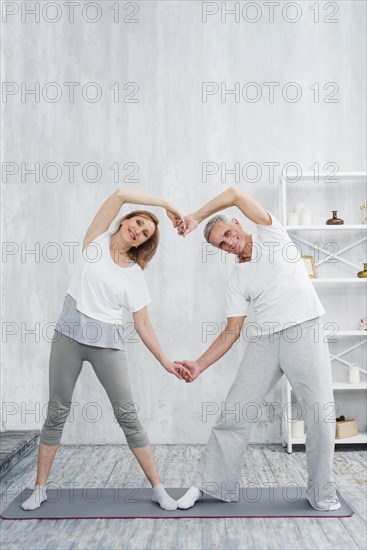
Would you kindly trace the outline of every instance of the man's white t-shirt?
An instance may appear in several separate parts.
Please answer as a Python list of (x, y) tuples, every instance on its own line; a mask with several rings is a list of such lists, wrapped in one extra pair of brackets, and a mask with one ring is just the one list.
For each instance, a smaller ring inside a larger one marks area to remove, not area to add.
[(67, 291), (76, 301), (76, 306), (78, 310), (92, 318), (109, 323), (124, 324), (123, 316), (125, 311), (134, 312), (138, 311), (148, 304), (151, 300), (142, 269), (137, 263), (125, 268), (118, 265), (112, 259), (109, 248), (111, 232), (108, 230), (90, 242), (78, 258), (77, 264)]
[(253, 236), (253, 248), (251, 261), (241, 263), (237, 262), (228, 280), (226, 298), (226, 312), (228, 317), (247, 316), (251, 304), (255, 315), (256, 329), (263, 335), (284, 330), (290, 326), (324, 315), (325, 311), (319, 299), (305, 267), (299, 251), (280, 222), (269, 212), (272, 219), (272, 225), (264, 226), (256, 224), (258, 234)]

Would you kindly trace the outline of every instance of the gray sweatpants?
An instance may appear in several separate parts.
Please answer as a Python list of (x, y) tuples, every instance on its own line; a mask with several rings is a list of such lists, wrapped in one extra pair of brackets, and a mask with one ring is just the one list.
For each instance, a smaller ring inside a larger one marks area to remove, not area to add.
[(285, 373), (293, 388), (307, 428), (306, 451), (308, 478), (307, 495), (314, 503), (334, 494), (336, 489), (333, 481), (332, 468), (335, 434), (335, 406), (332, 388), (331, 366), (328, 346), (324, 330), (319, 317), (275, 333), (271, 335), (263, 336), (248, 345), (236, 376), (227, 396), (224, 409), (216, 421), (196, 472), (192, 484), (208, 494), (227, 502), (239, 500), (241, 472), (244, 456), (257, 406), (261, 406), (266, 395)]
[(138, 418), (136, 407), (132, 397), (129, 376), (129, 369), (125, 351), (109, 348), (104, 348), (82, 344), (55, 330), (51, 346), (49, 365), (49, 387), (50, 395), (47, 416), (40, 435), (40, 442), (46, 445), (56, 445), (60, 442), (64, 425), (70, 412), (72, 395), (84, 361), (90, 362), (99, 380), (103, 386), (111, 402), (115, 416), (125, 435), (129, 448), (143, 447), (149, 444), (149, 440)]

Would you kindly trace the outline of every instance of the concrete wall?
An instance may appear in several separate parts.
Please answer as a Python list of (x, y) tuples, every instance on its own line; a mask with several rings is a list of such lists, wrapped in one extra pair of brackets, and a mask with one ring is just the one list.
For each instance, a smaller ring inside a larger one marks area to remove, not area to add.
[[(52, 325), (58, 318), (73, 267), (69, 257), (69, 243), (78, 242), (104, 199), (121, 185), (149, 191), (168, 198), (188, 213), (229, 186), (237, 184), (278, 215), (279, 178), (286, 163), (296, 163), (304, 172), (317, 163), (330, 172), (334, 162), (340, 171), (365, 171), (365, 2), (319, 2), (319, 23), (310, 2), (280, 3), (272, 16), (265, 3), (227, 3), (237, 11), (233, 16), (221, 11), (227, 4), (218, 2), (175, 1), (119, 2), (119, 14), (111, 9), (117, 2), (81, 2), (72, 21), (65, 2), (40, 3), (39, 20), (24, 11), (35, 2), (3, 2), (2, 61), (3, 94), (2, 113), (3, 130), (2, 235), (7, 252), (2, 261), (2, 371), (3, 429), (41, 428), (48, 396), (48, 363)], [(202, 230), (179, 240), (162, 211), (155, 209), (161, 218), (161, 247), (145, 274), (154, 302), (148, 307), (160, 341), (169, 357), (195, 359), (217, 335), (202, 335), (208, 322), (215, 332), (225, 320), (224, 295), (226, 278), (232, 269), (233, 258), (204, 254)], [(230, 352), (191, 386), (168, 376), (140, 342), (129, 342), (128, 349), (135, 400), (140, 405), (140, 414), (153, 443), (206, 443), (215, 414), (202, 421), (203, 402), (221, 404), (232, 382), (246, 344), (243, 338)], [(106, 397), (89, 364), (85, 364), (74, 394), (75, 414), (65, 426), (64, 443), (96, 443), (124, 441)], [(262, 420), (254, 425), (252, 441), (280, 442), (279, 408), (273, 422), (268, 422), (265, 407)], [(279, 386), (268, 397), (268, 401), (280, 401)], [(70, 99), (71, 82), (77, 83), (74, 101)], [(24, 92), (38, 87), (39, 97)], [(214, 174), (203, 177), (203, 166)], [(238, 174), (225, 174), (237, 165)], [(72, 178), (71, 162), (78, 163)], [(272, 174), (268, 163), (277, 163)], [(95, 102), (96, 89), (102, 96)], [(36, 168), (36, 175), (25, 171)], [(248, 221), (244, 228), (254, 229)]]

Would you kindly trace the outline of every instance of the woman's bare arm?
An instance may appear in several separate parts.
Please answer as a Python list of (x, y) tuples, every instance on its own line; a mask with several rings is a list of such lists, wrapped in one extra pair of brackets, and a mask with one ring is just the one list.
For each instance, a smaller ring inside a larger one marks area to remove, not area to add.
[(174, 227), (177, 227), (178, 223), (183, 220), (182, 216), (174, 206), (166, 200), (154, 195), (138, 190), (120, 187), (106, 199), (97, 212), (86, 232), (83, 242), (83, 246), (91, 241), (106, 231), (124, 204), (126, 203), (151, 206), (157, 206), (165, 208), (168, 215), (172, 222)]
[(180, 375), (178, 365), (176, 365), (166, 357), (157, 339), (154, 329), (147, 312), (147, 308), (146, 306), (133, 314), (134, 322), (134, 327), (143, 342), (147, 348), (168, 372), (174, 374), (177, 378), (182, 379), (184, 375), (189, 377), (191, 382), (191, 377), (190, 372), (186, 369)]

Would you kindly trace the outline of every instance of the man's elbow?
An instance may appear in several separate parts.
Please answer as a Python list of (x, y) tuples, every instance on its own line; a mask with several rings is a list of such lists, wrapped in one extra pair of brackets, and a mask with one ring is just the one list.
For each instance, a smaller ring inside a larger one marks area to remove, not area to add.
[(233, 342), (237, 341), (241, 334), (242, 329), (244, 322), (245, 317), (240, 316), (238, 317), (234, 317), (228, 318), (227, 324), (225, 330), (225, 331), (229, 338), (232, 338)]
[(228, 188), (227, 191), (229, 194), (233, 202), (237, 200), (239, 194), (239, 190), (236, 187), (232, 186)]
[(240, 330), (231, 328), (233, 329), (225, 329), (224, 333), (224, 342), (230, 346), (230, 347), (239, 339), (241, 332)]
[(236, 187), (233, 186), (228, 188), (230, 199), (231, 204), (234, 206), (240, 207), (240, 203), (243, 204), (244, 199), (249, 196), (244, 192)]

